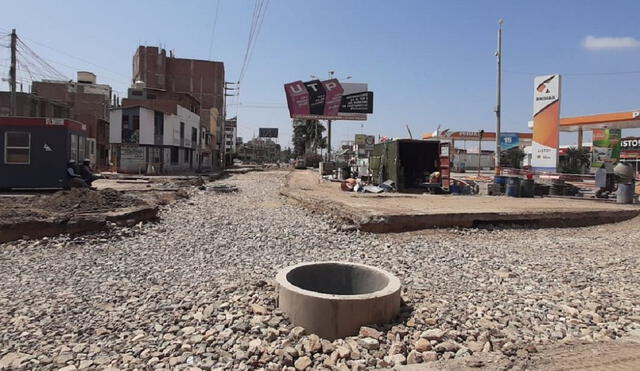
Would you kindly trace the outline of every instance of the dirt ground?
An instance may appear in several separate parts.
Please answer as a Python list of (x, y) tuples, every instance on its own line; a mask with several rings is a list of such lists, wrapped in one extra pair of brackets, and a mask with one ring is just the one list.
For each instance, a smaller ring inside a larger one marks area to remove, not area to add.
[(309, 170), (295, 171), (290, 174), (288, 183), (290, 190), (305, 194), (313, 198), (337, 201), (344, 204), (377, 214), (391, 213), (398, 214), (404, 213), (408, 214), (443, 213), (453, 214), (462, 212), (467, 213), (483, 212), (522, 213), (568, 211), (583, 211), (640, 210), (639, 205), (622, 205), (586, 200), (576, 200), (553, 198), (517, 198), (488, 196), (424, 195), (389, 193), (375, 194), (367, 193), (345, 192), (340, 190), (340, 182), (320, 181), (317, 172)]
[(382, 193), (378, 194), (340, 191), (340, 183), (320, 179), (317, 172), (309, 170), (291, 172), (281, 193), (313, 210), (331, 213), (363, 231), (382, 233), (397, 233), (431, 228), (464, 227), (475, 227), (483, 225), (507, 225), (511, 224), (528, 225), (534, 227), (573, 227), (593, 225), (623, 221), (640, 215), (640, 205), (622, 205), (610, 202), (600, 202), (588, 199), (544, 198), (519, 198), (476, 195), (472, 196), (393, 193)]

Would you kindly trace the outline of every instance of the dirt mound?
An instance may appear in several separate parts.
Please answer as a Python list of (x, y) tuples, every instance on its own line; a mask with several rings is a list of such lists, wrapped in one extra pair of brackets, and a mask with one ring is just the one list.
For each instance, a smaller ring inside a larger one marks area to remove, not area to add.
[(47, 195), (3, 197), (0, 206), (0, 220), (33, 219), (41, 219), (53, 217), (64, 217), (78, 214), (110, 211), (121, 208), (148, 205), (148, 203), (137, 197), (113, 189), (93, 190), (78, 188), (66, 191), (61, 191)]
[(34, 206), (56, 212), (67, 212), (71, 211), (76, 212), (106, 211), (125, 207), (140, 206), (146, 203), (138, 197), (129, 195), (123, 192), (108, 188), (96, 191), (83, 188), (76, 188), (68, 191), (60, 191), (48, 196), (40, 196), (34, 201)]

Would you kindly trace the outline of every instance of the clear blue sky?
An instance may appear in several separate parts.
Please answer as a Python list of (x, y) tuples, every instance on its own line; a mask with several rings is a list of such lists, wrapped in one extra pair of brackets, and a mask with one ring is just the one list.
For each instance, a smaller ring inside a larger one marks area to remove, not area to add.
[[(326, 76), (328, 70), (335, 70), (338, 77), (351, 75), (354, 82), (367, 82), (375, 95), (374, 113), (367, 122), (338, 122), (334, 124), (335, 141), (352, 138), (356, 132), (407, 137), (405, 125), (409, 125), (415, 136), (432, 131), (439, 125), (454, 130), (494, 130), (496, 21), (504, 17), (503, 62), (503, 128), (508, 131), (527, 131), (526, 123), (531, 118), (533, 77), (537, 74), (563, 73), (561, 115), (567, 116), (640, 109), (640, 73), (594, 75), (589, 73), (640, 71), (640, 31), (637, 20), (640, 9), (639, 1), (437, 1), (327, 0), (323, 1), (271, 0), (242, 87), (239, 107), (239, 134), (245, 138), (253, 136), (258, 127), (280, 127), (280, 143), (289, 143), (291, 128), (282, 85), (287, 82), (308, 79), (310, 75)], [(177, 57), (208, 59), (217, 1), (78, 1), (22, 1), (4, 2), (0, 18), (0, 31), (5, 32), (15, 27), (25, 43), (71, 79), (77, 69), (95, 71), (100, 82), (111, 84), (116, 91), (125, 92), (130, 79), (132, 56), (138, 44), (159, 45), (175, 50)], [(227, 81), (237, 80), (247, 42), (254, 2), (247, 0), (221, 0), (213, 42), (211, 58), (225, 63)], [(8, 51), (0, 51), (0, 68), (6, 70)], [(561, 137), (563, 143), (575, 143), (575, 135)], [(237, 107), (229, 106), (229, 113), (234, 114)]]

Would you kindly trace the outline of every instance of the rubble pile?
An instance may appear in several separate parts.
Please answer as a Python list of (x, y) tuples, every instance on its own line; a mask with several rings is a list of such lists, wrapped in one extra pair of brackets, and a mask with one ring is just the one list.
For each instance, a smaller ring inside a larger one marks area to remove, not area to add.
[[(239, 187), (242, 192), (226, 193), (195, 191), (190, 199), (164, 206), (160, 222), (126, 230), (124, 235), (97, 235), (78, 238), (60, 237), (0, 244), (0, 368), (46, 369), (177, 369), (226, 370), (230, 369), (301, 370), (319, 369), (362, 370), (449, 359), (470, 360), (479, 355), (490, 354), (500, 358), (509, 367), (523, 366), (542, 347), (574, 341), (591, 342), (620, 338), (640, 330), (640, 266), (636, 243), (640, 235), (637, 219), (619, 224), (576, 229), (476, 229), (427, 231), (421, 234), (383, 235), (341, 231), (334, 220), (285, 202), (277, 191), (283, 184), (286, 172), (273, 171), (233, 176), (224, 183)], [(361, 328), (358, 335), (330, 342), (291, 324), (276, 306), (273, 279), (279, 268), (311, 260), (346, 260), (377, 266), (398, 276), (403, 285), (401, 314), (394, 323)]]

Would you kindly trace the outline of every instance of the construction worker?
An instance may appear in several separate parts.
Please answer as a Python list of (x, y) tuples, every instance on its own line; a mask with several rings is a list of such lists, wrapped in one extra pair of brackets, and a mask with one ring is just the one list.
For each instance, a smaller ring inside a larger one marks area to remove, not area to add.
[(90, 166), (91, 163), (89, 159), (84, 159), (79, 171), (81, 177), (90, 188), (92, 186), (92, 182), (97, 179), (100, 179), (101, 177), (94, 174)]
[(76, 161), (72, 159), (67, 162), (66, 174), (67, 182), (67, 188), (86, 188), (90, 187), (87, 184), (77, 172), (76, 169)]

